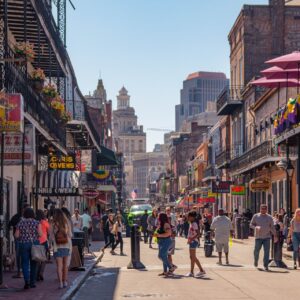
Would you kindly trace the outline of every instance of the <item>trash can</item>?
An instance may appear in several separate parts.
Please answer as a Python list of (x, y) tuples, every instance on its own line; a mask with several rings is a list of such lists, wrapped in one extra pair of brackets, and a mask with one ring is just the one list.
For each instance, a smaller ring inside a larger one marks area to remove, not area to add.
[(86, 234), (82, 231), (78, 231), (80, 232), (74, 232), (74, 237), (72, 239), (72, 246), (77, 246), (78, 248), (78, 249), (82, 264), (83, 267), (84, 263), (84, 245), (85, 247), (84, 234)]
[(242, 218), (240, 217), (236, 217), (235, 222), (235, 238), (238, 239), (242, 239), (242, 227), (241, 229)]
[(246, 218), (242, 218), (241, 223), (241, 239), (247, 239), (249, 238), (250, 224), (248, 219)]

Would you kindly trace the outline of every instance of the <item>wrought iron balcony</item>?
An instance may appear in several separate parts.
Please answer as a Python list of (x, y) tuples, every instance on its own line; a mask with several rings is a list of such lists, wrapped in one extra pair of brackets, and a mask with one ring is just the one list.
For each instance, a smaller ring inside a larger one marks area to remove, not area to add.
[(216, 171), (214, 166), (213, 165), (209, 165), (205, 170), (204, 173), (204, 177), (203, 179), (204, 181), (212, 177), (216, 176)]
[(241, 156), (237, 157), (231, 161), (230, 165), (230, 169), (233, 170), (241, 169), (246, 167), (251, 164), (256, 163), (265, 159), (272, 158), (278, 158), (278, 154), (276, 153), (272, 144), (272, 141), (264, 141), (264, 142), (249, 150), (242, 154)]
[(232, 86), (228, 87), (228, 86), (223, 89), (217, 100), (217, 105), (216, 103), (217, 109), (217, 114), (220, 115), (230, 115), (236, 109), (241, 107), (242, 106), (241, 95), (243, 88), (242, 86)]
[(231, 156), (230, 150), (223, 150), (217, 155), (216, 156), (216, 168), (221, 169), (226, 169), (228, 168), (230, 164)]
[[(24, 111), (31, 115), (54, 139), (60, 142), (62, 146), (66, 146), (66, 134), (65, 127), (61, 125), (61, 121), (54, 113), (50, 107), (46, 105), (44, 99), (41, 95), (37, 93), (31, 88), (30, 81), (27, 77), (22, 67), (18, 66), (11, 62), (5, 62), (4, 74), (1, 74), (0, 82), (0, 86), (4, 86), (8, 93), (19, 93), (23, 95), (24, 101)], [(8, 49), (7, 58), (13, 58), (13, 53), (11, 49)]]

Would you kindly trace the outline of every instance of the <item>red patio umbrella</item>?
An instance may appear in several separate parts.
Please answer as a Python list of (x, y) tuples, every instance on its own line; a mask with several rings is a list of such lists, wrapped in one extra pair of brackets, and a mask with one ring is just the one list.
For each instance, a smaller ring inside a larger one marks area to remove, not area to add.
[(277, 58), (266, 61), (265, 63), (275, 65), (273, 66), (277, 66), (283, 69), (291, 69), (296, 68), (296, 69), (300, 68), (300, 51), (294, 51), (292, 53), (278, 57)]
[[(287, 78), (280, 78), (276, 79), (264, 77), (261, 78), (253, 81), (252, 80), (251, 84), (259, 86), (261, 86), (269, 88), (278, 88), (278, 107), (279, 109), (280, 92), (280, 88), (285, 87), (299, 87), (299, 82), (298, 80), (294, 78), (291, 79)], [(286, 91), (286, 99), (287, 97), (287, 89)]]
[(289, 69), (283, 69), (277, 66), (272, 66), (274, 67), (271, 67), (262, 71), (261, 72), (262, 75), (269, 79), (286, 79), (287, 77), (291, 79), (297, 79), (298, 81), (298, 70), (297, 68)]

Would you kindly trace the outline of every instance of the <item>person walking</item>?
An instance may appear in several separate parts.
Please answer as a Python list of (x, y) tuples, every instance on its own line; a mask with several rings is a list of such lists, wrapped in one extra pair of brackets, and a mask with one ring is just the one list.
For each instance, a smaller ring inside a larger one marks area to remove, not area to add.
[(28, 204), (24, 204), (21, 212), (14, 215), (9, 222), (8, 226), (13, 228), (13, 232), (15, 248), (15, 256), (17, 267), (17, 274), (12, 276), (14, 277), (12, 278), (22, 278), (21, 265), (21, 261), (20, 248), (20, 244), (19, 239), (16, 238), (15, 235), (17, 224), (21, 221), (23, 213), (24, 213), (25, 209), (29, 207), (29, 205)]
[(196, 221), (197, 215), (196, 211), (190, 211), (188, 214), (188, 220), (190, 224), (189, 227), (188, 236), (188, 240), (187, 242), (189, 246), (189, 251), (191, 263), (191, 267), (190, 272), (185, 276), (188, 277), (194, 277), (194, 268), (196, 263), (199, 269), (199, 271), (195, 276), (196, 277), (203, 277), (206, 273), (203, 268), (199, 260), (196, 255), (196, 250), (198, 247), (199, 228), (197, 223)]
[(88, 208), (85, 208), (84, 212), (81, 216), (82, 222), (82, 229), (84, 232), (85, 242), (85, 246), (89, 253), (89, 249), (90, 243), (89, 243), (92, 227), (92, 219), (88, 212)]
[(74, 213), (71, 219), (72, 221), (73, 228), (74, 232), (77, 232), (82, 231), (82, 219), (79, 213), (79, 209), (76, 208), (74, 211)]
[(175, 241), (176, 235), (177, 222), (175, 214), (171, 212), (171, 207), (167, 207), (166, 209), (166, 213), (169, 221), (169, 223), (171, 226), (171, 237), (172, 243), (169, 249), (168, 254), (168, 259), (174, 270), (178, 268), (177, 267), (173, 262), (173, 257), (175, 253), (176, 243), (176, 239)]
[(250, 227), (254, 230), (255, 241), (254, 256), (254, 266), (257, 267), (258, 265), (259, 255), (262, 245), (264, 249), (264, 257), (263, 262), (265, 271), (268, 271), (268, 267), (270, 254), (270, 244), (271, 236), (274, 235), (274, 243), (278, 242), (272, 216), (267, 213), (268, 209), (267, 204), (261, 204), (260, 209), (260, 213), (255, 214), (252, 219), (250, 223)]
[(114, 228), (114, 216), (113, 214), (109, 214), (108, 218), (105, 225), (108, 229), (109, 233), (109, 237), (108, 241), (105, 245), (101, 250), (104, 254), (106, 248), (107, 249), (110, 245), (112, 248), (113, 249), (109, 252), (113, 255), (117, 254), (114, 252), (115, 240), (115, 235), (113, 230)]
[[(39, 221), (42, 232), (42, 234), (39, 239), (39, 243), (44, 246), (46, 255), (49, 251), (49, 243), (48, 245), (49, 228), (50, 226), (48, 220), (47, 220), (43, 210), (37, 210), (36, 215), (36, 220)], [(46, 262), (38, 262), (37, 265), (37, 281), (43, 281), (44, 279), (44, 273), (46, 265)]]
[(229, 242), (230, 234), (232, 234), (233, 229), (232, 224), (230, 219), (226, 216), (223, 208), (218, 209), (218, 216), (213, 219), (211, 226), (211, 230), (213, 230), (215, 234), (215, 237), (216, 249), (218, 253), (219, 261), (218, 259), (218, 264), (222, 265), (222, 251), (224, 250), (227, 266), (229, 263), (229, 257), (228, 259), (229, 251)]
[(143, 215), (141, 217), (141, 226), (143, 235), (144, 243), (147, 244), (148, 242), (148, 222), (147, 224), (148, 218), (148, 212), (149, 211), (145, 210)]
[(42, 236), (42, 231), (41, 226), (39, 221), (35, 220), (35, 215), (33, 209), (28, 207), (24, 210), (23, 217), (20, 221), (16, 226), (15, 237), (19, 242), (19, 248), (21, 259), (21, 263), (24, 280), (25, 284), (23, 289), (35, 288), (36, 278), (36, 272), (37, 262), (32, 259), (31, 254), (31, 250), (33, 245), (39, 245), (39, 237)]
[(149, 242), (149, 248), (152, 248), (152, 245), (153, 235), (157, 227), (157, 210), (155, 209), (153, 209), (152, 213), (149, 217), (148, 215), (147, 224), (148, 224)]
[(109, 225), (107, 221), (108, 219), (109, 214), (109, 210), (106, 210), (104, 214), (102, 215), (100, 223), (100, 230), (103, 232), (104, 236), (104, 241), (106, 245), (109, 241), (109, 235), (110, 237), (109, 229), (108, 225)]
[(300, 208), (297, 208), (294, 215), (293, 219), (291, 220), (289, 233), (288, 235), (288, 239), (291, 240), (292, 240), (293, 246), (293, 255), (294, 265), (294, 269), (297, 269), (297, 259), (300, 268), (299, 252), (300, 248)]
[(123, 227), (122, 215), (118, 213), (116, 221), (114, 225), (113, 232), (115, 236), (115, 240), (116, 242), (114, 245), (112, 251), (113, 249), (113, 252), (120, 243), (120, 254), (121, 256), (125, 256), (123, 250), (123, 239), (122, 235), (123, 229), (124, 225)]
[(163, 213), (160, 213), (158, 217), (158, 228), (156, 232), (154, 233), (154, 237), (157, 237), (158, 241), (158, 247), (159, 251), (158, 255), (159, 259), (163, 262), (163, 273), (159, 274), (159, 276), (165, 276), (167, 277), (173, 274), (174, 270), (168, 259), (168, 252), (172, 243), (171, 237), (172, 233), (171, 228), (167, 214)]
[(59, 282), (59, 289), (68, 287), (68, 257), (70, 256), (72, 245), (71, 239), (72, 235), (71, 229), (68, 221), (61, 209), (55, 209), (54, 212), (52, 222), (50, 228), (50, 240), (53, 247), (53, 255), (56, 261), (57, 269), (57, 274)]

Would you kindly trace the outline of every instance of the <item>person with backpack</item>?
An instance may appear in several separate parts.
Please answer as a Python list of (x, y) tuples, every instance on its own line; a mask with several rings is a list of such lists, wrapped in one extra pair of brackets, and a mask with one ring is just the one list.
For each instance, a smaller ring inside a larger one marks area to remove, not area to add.
[(53, 248), (53, 255), (56, 261), (57, 269), (57, 273), (59, 281), (59, 288), (66, 288), (68, 285), (68, 257), (70, 256), (72, 245), (71, 239), (72, 235), (71, 229), (68, 221), (66, 217), (61, 209), (55, 209), (54, 212), (52, 222), (50, 228), (50, 240), (52, 244)]

